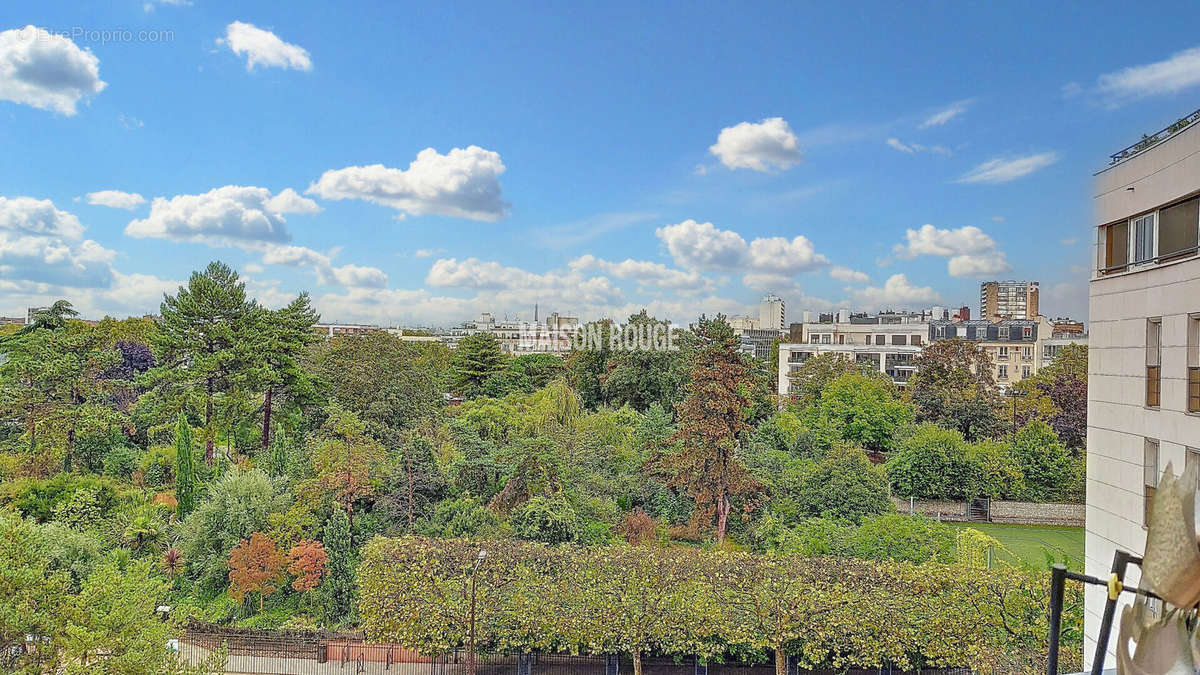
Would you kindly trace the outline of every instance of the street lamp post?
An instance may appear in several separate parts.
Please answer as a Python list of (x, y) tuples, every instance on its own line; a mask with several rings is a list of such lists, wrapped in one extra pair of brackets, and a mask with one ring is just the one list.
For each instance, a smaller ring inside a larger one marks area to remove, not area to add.
[(477, 666), (476, 647), (476, 581), (477, 573), (488, 553), (484, 550), (480, 550), (477, 557), (472, 570), (471, 581), (471, 586), (469, 638), (468, 671), (469, 675), (476, 675)]
[(1012, 419), (1011, 442), (1014, 448), (1016, 444), (1015, 440), (1017, 432), (1017, 398), (1024, 396), (1024, 392), (1020, 392), (1014, 387), (1010, 387), (1005, 394), (1012, 399)]

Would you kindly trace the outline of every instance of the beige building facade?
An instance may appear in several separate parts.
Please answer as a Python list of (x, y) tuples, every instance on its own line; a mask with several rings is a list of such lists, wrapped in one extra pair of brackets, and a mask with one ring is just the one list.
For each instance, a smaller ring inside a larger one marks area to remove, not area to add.
[(987, 320), (1010, 319), (1036, 319), (1039, 315), (1039, 283), (1035, 281), (989, 281), (981, 283), (980, 310), (980, 319)]
[[(1200, 457), (1200, 302), (1200, 261), (1197, 257), (1197, 239), (1200, 232), (1200, 127), (1192, 122), (1113, 157), (1114, 163), (1096, 175), (1094, 205), (1093, 276), (1090, 282), (1089, 366), (1085, 564), (1087, 574), (1107, 578), (1115, 550), (1122, 549), (1139, 556), (1144, 553), (1146, 508), (1166, 465), (1172, 464), (1177, 474)], [(1090, 665), (1106, 596), (1103, 588), (1089, 586), (1085, 593), (1085, 668)], [(1140, 576), (1138, 568), (1132, 565), (1126, 581), (1137, 584)]]

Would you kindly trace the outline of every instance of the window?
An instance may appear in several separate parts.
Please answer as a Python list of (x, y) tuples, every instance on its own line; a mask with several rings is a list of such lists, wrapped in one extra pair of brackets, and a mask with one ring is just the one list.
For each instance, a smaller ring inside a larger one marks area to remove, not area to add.
[(1109, 271), (1118, 271), (1128, 265), (1129, 247), (1128, 233), (1129, 229), (1128, 222), (1121, 222), (1102, 227), (1104, 257), (1102, 268)]
[(1132, 262), (1137, 263), (1151, 261), (1155, 256), (1155, 214), (1151, 213), (1132, 220), (1133, 236), (1133, 255)]
[(1200, 314), (1188, 315), (1187, 344), (1187, 412), (1200, 413)]
[(829, 334), (823, 334), (821, 337), (821, 344), (831, 344), (831, 340), (832, 336)]
[(907, 345), (907, 335), (892, 335), (891, 342), (892, 345)]
[(839, 334), (838, 337), (838, 344), (845, 344), (846, 340), (845, 341), (846, 336), (843, 334)]
[(881, 346), (886, 344), (886, 336), (881, 334), (875, 336), (875, 345)]
[(1198, 206), (1200, 206), (1200, 197), (1191, 199), (1160, 210), (1158, 250), (1160, 258), (1165, 258), (1194, 253), (1197, 246), (1198, 224)]
[[(1200, 449), (1187, 446), (1185, 456), (1185, 472), (1200, 463)], [(1197, 489), (1200, 490), (1200, 472), (1197, 475)]]
[(1033, 328), (1030, 326), (1024, 326), (1022, 332), (1022, 338), (1033, 338)]
[(1144, 479), (1144, 495), (1143, 526), (1148, 525), (1154, 495), (1158, 481), (1159, 442), (1155, 439), (1145, 438), (1144, 443), (1144, 455), (1143, 459)]
[(910, 344), (914, 346), (920, 346), (922, 342), (921, 335), (912, 335), (911, 337)]
[(1027, 378), (1031, 376), (1031, 367), (1028, 365), (1022, 365), (1021, 370), (1022, 378)]
[(1022, 359), (1027, 361), (1032, 360), (1033, 348), (1027, 346), (1022, 348)]
[(820, 336), (816, 334), (810, 334), (809, 339), (810, 344), (818, 344), (820, 340)]
[(1003, 380), (1008, 380), (1008, 365), (998, 365), (998, 379)]
[(1007, 346), (1000, 346), (998, 353), (998, 359), (1003, 360), (1007, 360), (1009, 357), (1009, 351)]
[(1146, 406), (1151, 407), (1159, 407), (1161, 403), (1161, 318), (1147, 320), (1146, 355)]

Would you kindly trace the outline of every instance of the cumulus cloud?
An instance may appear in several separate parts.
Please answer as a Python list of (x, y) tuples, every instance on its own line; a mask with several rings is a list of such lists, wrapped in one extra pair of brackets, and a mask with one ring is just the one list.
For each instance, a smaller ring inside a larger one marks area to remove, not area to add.
[(1157, 95), (1176, 93), (1200, 84), (1200, 47), (1194, 47), (1176, 53), (1164, 60), (1142, 65), (1130, 67), (1100, 76), (1097, 83), (1097, 92), (1115, 103)]
[(893, 249), (898, 258), (910, 259), (923, 255), (935, 256), (948, 258), (948, 274), (957, 277), (969, 277), (988, 276), (1008, 271), (1010, 267), (1003, 252), (999, 250), (994, 239), (978, 227), (966, 226), (955, 229), (942, 229), (926, 223), (921, 229), (907, 229), (905, 243), (896, 245)]
[(319, 284), (330, 286), (381, 288), (387, 287), (388, 276), (379, 268), (348, 264), (335, 267), (331, 256), (302, 246), (282, 245), (268, 247), (263, 254), (261, 262), (268, 265), (281, 265), (312, 268), (316, 275)]
[(736, 232), (718, 229), (710, 222), (700, 223), (690, 219), (681, 223), (657, 228), (656, 235), (664, 243), (677, 265), (691, 270), (704, 269), (731, 271), (751, 270), (749, 274), (772, 274), (778, 277), (790, 276), (828, 264), (828, 259), (815, 251), (812, 242), (802, 235), (789, 239), (782, 237), (757, 238), (748, 243)]
[(710, 152), (717, 157), (728, 169), (748, 169), (763, 172), (787, 169), (800, 162), (802, 158), (798, 138), (782, 117), (763, 119), (760, 123), (743, 122), (721, 130), (716, 143), (709, 148)]
[(299, 195), (289, 188), (273, 196), (267, 188), (229, 185), (196, 195), (178, 195), (169, 199), (158, 196), (152, 201), (149, 217), (131, 221), (124, 230), (127, 235), (137, 238), (154, 238), (205, 243), (214, 246), (232, 245), (257, 250), (268, 244), (279, 244), (289, 241), (291, 237), (286, 228), (285, 214), (312, 214), (320, 210), (316, 203)]
[(980, 164), (959, 178), (956, 182), (963, 183), (972, 183), (995, 184), (1008, 182), (1025, 176), (1057, 162), (1059, 158), (1056, 152), (1048, 152), (1010, 159), (995, 158)]
[(859, 271), (843, 266), (833, 266), (830, 270), (830, 276), (834, 279), (848, 283), (865, 283), (870, 281), (869, 275)]
[(948, 106), (929, 115), (919, 126), (920, 129), (943, 125), (965, 113), (972, 102), (972, 98), (953, 103)]
[(899, 273), (888, 278), (883, 287), (870, 286), (860, 289), (850, 289), (849, 291), (861, 307), (871, 309), (906, 307), (921, 304), (937, 302), (941, 299), (938, 294), (933, 288), (926, 286), (914, 286), (907, 278), (905, 274)]
[(225, 38), (218, 38), (217, 43), (227, 46), (237, 55), (246, 57), (246, 69), (251, 72), (256, 66), (271, 67), (309, 71), (313, 66), (308, 52), (300, 46), (283, 41), (271, 31), (261, 29), (251, 24), (237, 21), (227, 25)]
[(84, 287), (108, 286), (113, 280), (112, 261), (115, 257), (115, 252), (105, 248), (95, 241), (83, 239), (84, 227), (74, 215), (56, 208), (50, 200), (40, 200), (28, 197), (0, 198), (0, 278), (13, 283), (26, 282)]
[(420, 215), (442, 215), (484, 221), (496, 221), (506, 216), (509, 205), (503, 200), (499, 177), (506, 169), (498, 153), (472, 145), (464, 149), (456, 147), (444, 156), (432, 148), (423, 149), (406, 170), (387, 167), (381, 164), (349, 167), (326, 171), (306, 192), (329, 200), (359, 199), (394, 208), (403, 214)]
[(654, 288), (672, 290), (688, 293), (710, 292), (713, 288), (712, 282), (695, 271), (684, 271), (672, 269), (661, 263), (629, 259), (619, 262), (609, 261), (587, 254), (571, 261), (568, 266), (573, 270), (583, 271), (596, 270), (620, 279), (636, 281), (643, 286)]
[(86, 196), (89, 204), (105, 206), (112, 208), (131, 210), (145, 203), (144, 197), (137, 193), (132, 193), (115, 190), (104, 190), (88, 193)]
[(70, 39), (27, 24), (25, 28), (0, 31), (0, 99), (70, 116), (76, 114), (76, 103), (100, 93), (107, 85), (99, 78), (99, 60), (89, 49), (81, 49)]

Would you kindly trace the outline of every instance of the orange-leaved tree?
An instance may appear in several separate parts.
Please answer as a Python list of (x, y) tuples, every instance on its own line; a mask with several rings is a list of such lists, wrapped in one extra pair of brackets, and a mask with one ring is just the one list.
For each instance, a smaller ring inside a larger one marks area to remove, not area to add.
[(307, 591), (316, 587), (320, 582), (324, 574), (327, 556), (322, 542), (317, 540), (302, 540), (290, 550), (289, 555), (291, 561), (288, 567), (288, 572), (296, 577), (291, 584), (296, 591)]
[(255, 592), (259, 593), (259, 613), (263, 608), (264, 597), (274, 593), (286, 562), (284, 555), (276, 547), (274, 541), (261, 532), (253, 532), (249, 540), (243, 540), (231, 551), (228, 565), (230, 585), (229, 590), (230, 595), (240, 602), (248, 593)]

